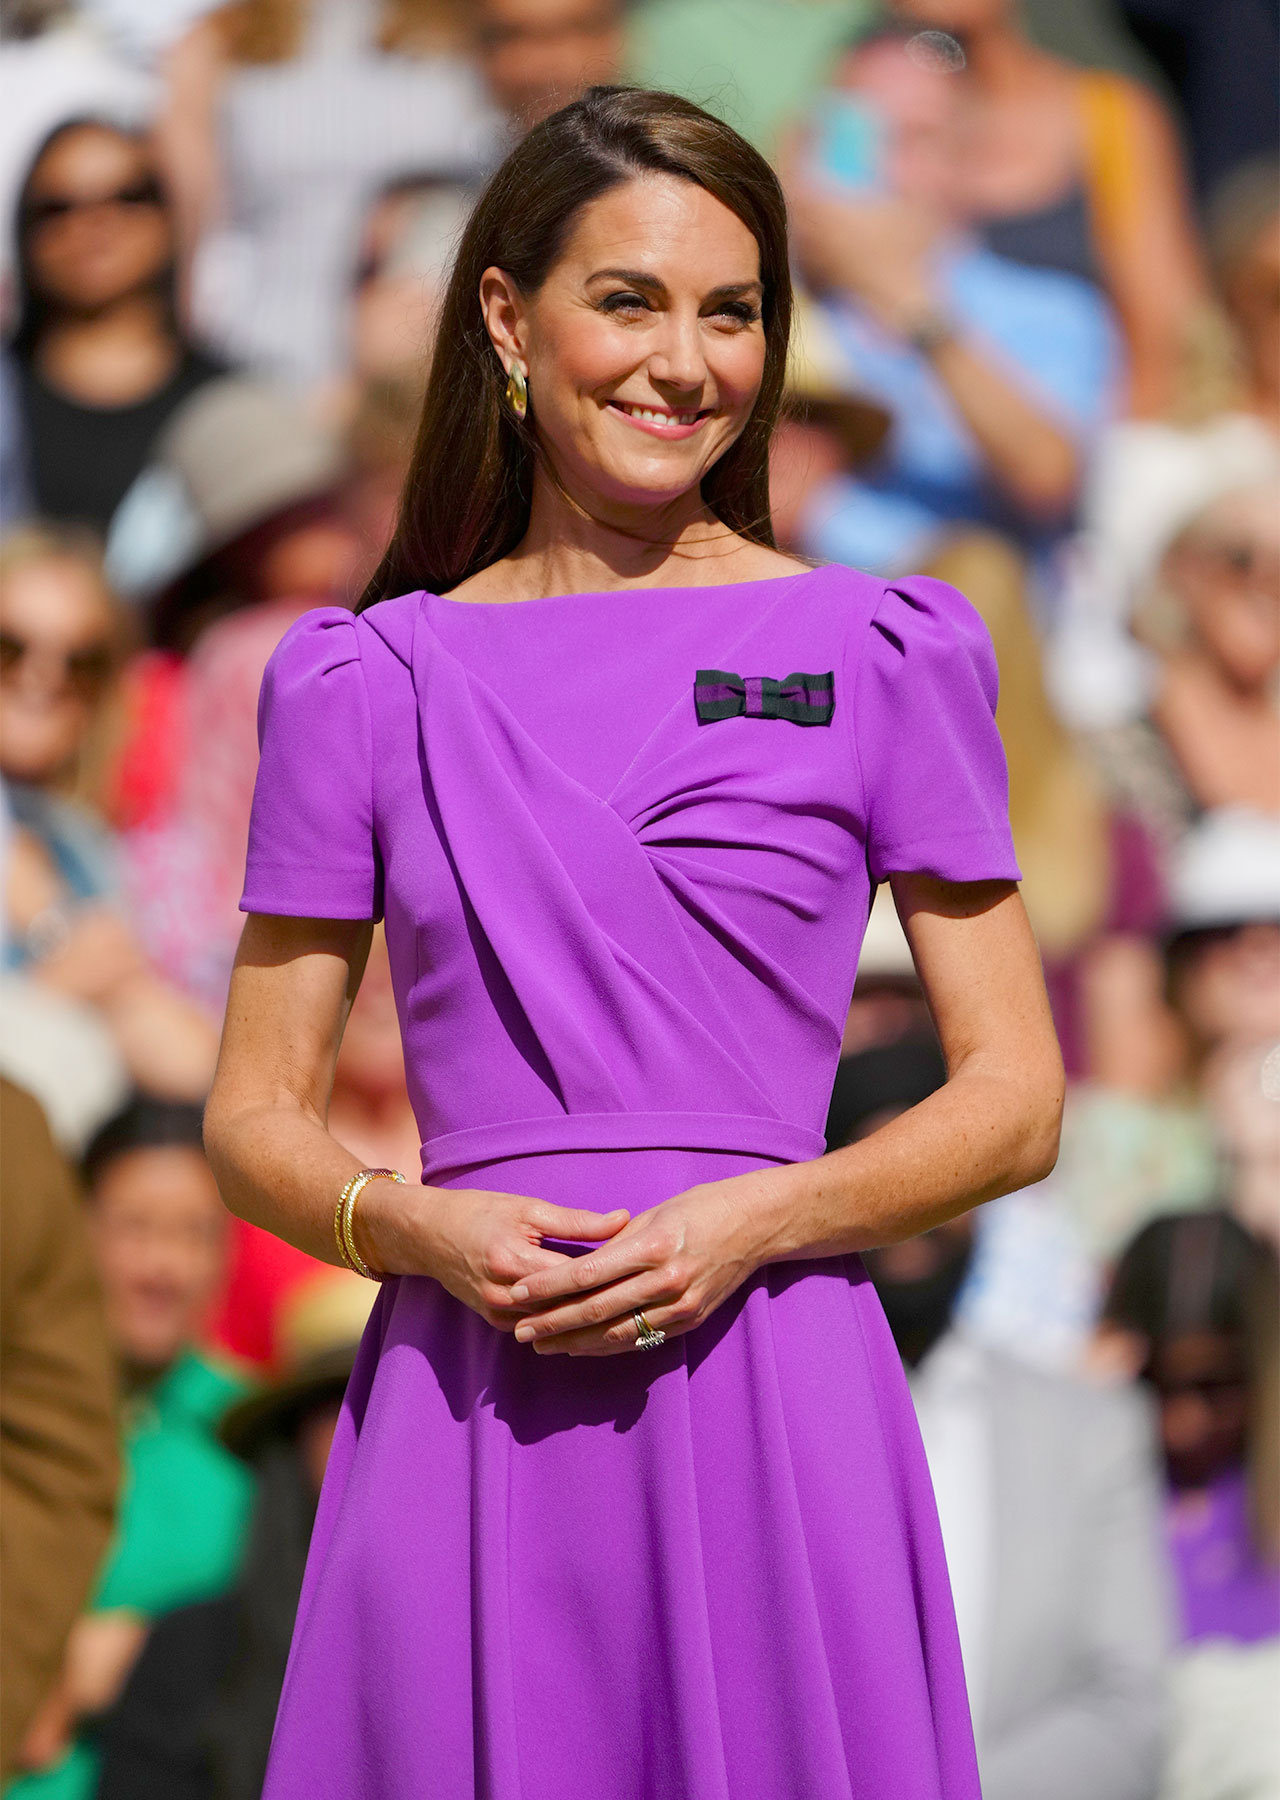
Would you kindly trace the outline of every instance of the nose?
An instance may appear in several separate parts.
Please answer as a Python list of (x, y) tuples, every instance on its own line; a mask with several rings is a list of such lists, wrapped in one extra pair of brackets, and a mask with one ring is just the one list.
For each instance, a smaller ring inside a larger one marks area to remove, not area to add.
[(699, 319), (694, 315), (687, 316), (671, 310), (663, 314), (659, 338), (649, 354), (648, 371), (655, 384), (677, 390), (684, 395), (696, 392), (705, 384), (708, 371), (703, 347)]

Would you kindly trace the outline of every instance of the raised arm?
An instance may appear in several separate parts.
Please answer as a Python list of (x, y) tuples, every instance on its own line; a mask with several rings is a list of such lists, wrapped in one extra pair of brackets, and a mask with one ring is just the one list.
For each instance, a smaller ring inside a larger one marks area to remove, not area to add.
[(672, 1336), (697, 1326), (759, 1266), (772, 1261), (828, 1257), (899, 1241), (1048, 1173), (1056, 1158), (1064, 1076), (1036, 949), (1020, 896), (1011, 882), (949, 883), (914, 873), (893, 876), (893, 890), (946, 1056), (949, 1078), (942, 1089), (864, 1140), (814, 1161), (767, 1169), (690, 1190), (633, 1220), (611, 1243), (563, 1269), (553, 1269), (516, 1285), (513, 1296), (540, 1311), (516, 1331), (544, 1353), (607, 1354), (634, 1346), (633, 1309), (642, 1308), (649, 1323)]

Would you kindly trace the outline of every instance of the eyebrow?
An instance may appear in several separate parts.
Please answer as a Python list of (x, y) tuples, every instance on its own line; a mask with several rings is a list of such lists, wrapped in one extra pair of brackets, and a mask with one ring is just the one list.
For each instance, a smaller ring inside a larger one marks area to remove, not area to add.
[[(632, 286), (658, 293), (667, 293), (666, 284), (658, 277), (647, 272), (618, 268), (606, 268), (593, 272), (587, 279), (591, 281), (604, 278), (621, 280)], [(763, 284), (758, 278), (740, 283), (724, 284), (713, 289), (705, 298), (710, 299), (732, 298), (750, 294), (763, 295)]]

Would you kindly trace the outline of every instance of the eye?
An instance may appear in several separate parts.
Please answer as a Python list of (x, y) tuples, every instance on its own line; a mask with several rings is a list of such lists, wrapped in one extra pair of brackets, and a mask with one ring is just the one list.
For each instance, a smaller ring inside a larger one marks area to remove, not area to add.
[(760, 318), (760, 310), (754, 303), (744, 300), (730, 300), (722, 303), (717, 309), (716, 316), (728, 318), (738, 325), (746, 326), (756, 323)]
[(632, 313), (650, 310), (648, 302), (640, 295), (632, 291), (618, 290), (604, 297), (600, 303), (601, 310), (613, 314)]

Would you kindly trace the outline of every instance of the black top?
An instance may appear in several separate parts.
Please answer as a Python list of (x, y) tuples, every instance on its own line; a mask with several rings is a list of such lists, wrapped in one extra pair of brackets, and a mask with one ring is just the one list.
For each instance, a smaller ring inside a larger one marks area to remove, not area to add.
[(171, 378), (144, 400), (120, 407), (93, 407), (73, 400), (47, 384), (27, 361), (17, 361), (16, 373), (30, 494), (38, 515), (55, 521), (89, 525), (104, 535), (118, 503), (147, 462), (157, 436), (177, 408), (203, 384), (224, 374), (226, 369), (214, 359), (188, 348)]
[(1072, 274), (1099, 286), (1103, 285), (1094, 246), (1088, 199), (1083, 186), (1076, 184), (1058, 201), (1004, 217), (989, 217), (981, 222), (980, 233), (991, 251), (1022, 264)]

